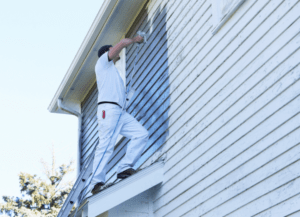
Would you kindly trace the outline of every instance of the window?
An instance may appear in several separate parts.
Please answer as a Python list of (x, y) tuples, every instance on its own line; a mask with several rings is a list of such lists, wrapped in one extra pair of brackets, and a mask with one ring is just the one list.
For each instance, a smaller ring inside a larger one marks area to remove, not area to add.
[(212, 34), (216, 34), (218, 31), (230, 17), (245, 1), (246, 0), (212, 0), (212, 7), (213, 23), (213, 27)]

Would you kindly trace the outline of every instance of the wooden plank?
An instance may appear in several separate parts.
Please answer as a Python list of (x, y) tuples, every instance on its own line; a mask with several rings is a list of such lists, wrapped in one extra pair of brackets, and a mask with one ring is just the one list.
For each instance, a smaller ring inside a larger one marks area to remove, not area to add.
[[(96, 112), (89, 118), (91, 119), (88, 125), (83, 128), (82, 137), (82, 144), (86, 142), (88, 136), (90, 136), (92, 134), (96, 133), (96, 131), (98, 131), (97, 125), (98, 126), (97, 116), (97, 112)], [(84, 146), (81, 147), (84, 148)]]
[[(144, 65), (147, 59), (146, 57), (150, 54), (155, 54), (155, 46), (151, 45), (159, 42), (164, 44), (168, 36), (172, 34), (172, 33), (181, 22), (181, 21), (185, 19), (179, 17), (179, 15), (182, 17), (189, 16), (188, 13), (195, 13), (191, 10), (193, 7), (198, 8), (200, 3), (202, 5), (203, 0), (196, 2), (198, 0), (190, 0), (192, 1), (180, 2), (179, 6), (173, 6), (169, 12), (165, 9), (160, 11), (160, 19), (157, 19), (149, 28), (153, 28), (148, 43), (143, 46), (140, 51), (140, 54), (144, 54), (147, 53), (147, 56), (143, 55), (139, 56), (137, 66), (137, 70), (140, 71), (139, 69), (141, 65)], [(135, 54), (129, 58), (127, 70), (129, 75), (133, 68), (133, 61), (134, 63)], [(161, 29), (165, 29), (164, 34), (168, 33), (164, 38), (157, 33), (161, 32)]]
[[(182, 167), (180, 165), (176, 165), (176, 162), (181, 159), (185, 156), (192, 151), (199, 154), (198, 150), (207, 150), (206, 146), (210, 147), (211, 145), (215, 143), (210, 138), (209, 142), (205, 141), (207, 139), (202, 135), (204, 134), (201, 134), (197, 137), (196, 137), (194, 141), (198, 141), (195, 147), (188, 144), (188, 146), (184, 149), (179, 152), (176, 152), (176, 156), (172, 159), (169, 158), (170, 162), (166, 165), (166, 169), (170, 168), (174, 166), (179, 170), (184, 169), (184, 165), (189, 165), (187, 164), (189, 163), (185, 164), (181, 161)], [(299, 60), (298, 61), (297, 57), (300, 53), (299, 50), (297, 53), (293, 55), (293, 58), (290, 58), (285, 64), (280, 67), (277, 68), (275, 72), (266, 78), (267, 79), (265, 80), (270, 82), (269, 84), (264, 82), (261, 82), (259, 86), (252, 90), (252, 91), (255, 95), (248, 93), (248, 98), (251, 97), (256, 98), (257, 94), (259, 94), (262, 92), (257, 92), (256, 90), (264, 91), (265, 89), (261, 87), (269, 88), (273, 83), (275, 81), (286, 73), (286, 71), (290, 71), (290, 67), (295, 67), (295, 64), (298, 64)], [(242, 86), (242, 88), (240, 89), (245, 89), (246, 91), (253, 87), (254, 82), (253, 84), (250, 80), (248, 85), (252, 85), (250, 86)], [(247, 102), (247, 98), (246, 96), (245, 101), (240, 101), (239, 105), (240, 103), (243, 107), (238, 108), (235, 110), (243, 109), (243, 108), (245, 104), (243, 105), (244, 102)], [(285, 57), (283, 56), (279, 55), (286, 51), (293, 46), (295, 45), (293, 44), (290, 46), (281, 53), (279, 53), (278, 57)], [(166, 174), (166, 183), (173, 175)], [(201, 141), (205, 142), (200, 148), (198, 147), (196, 151), (194, 149), (201, 144)], [(189, 159), (191, 163), (195, 158), (190, 156), (186, 159)], [(226, 109), (227, 108), (226, 104), (222, 103), (224, 104), (218, 108), (222, 108)], [(265, 70), (265, 68), (262, 68), (258, 73), (261, 71)], [(269, 70), (264, 72), (266, 73), (266, 74), (270, 72)], [(277, 67), (277, 65), (273, 66), (268, 66), (271, 67)], [(190, 138), (191, 136), (187, 134), (187, 137)], [(235, 92), (240, 93), (240, 91), (238, 90)], [(187, 145), (187, 141), (183, 143)], [(274, 58), (274, 60), (278, 59), (279, 58)], [(240, 97), (238, 94), (237, 99)], [(263, 75), (259, 74), (263, 77), (265, 77)], [(214, 116), (212, 117), (217, 116), (212, 114), (212, 115)], [(278, 70), (284, 70), (282, 71), (278, 72), (280, 71)], [(266, 80), (269, 78), (270, 78), (270, 80)], [(253, 79), (256, 77), (252, 77)], [(256, 78), (259, 77), (258, 75)], [(243, 91), (242, 94), (240, 95), (243, 95)], [(263, 86), (266, 85), (268, 86)], [(203, 145), (206, 144), (208, 145)]]
[[(153, 48), (155, 52), (152, 52), (152, 56), (141, 63), (139, 61), (137, 68), (137, 72), (142, 75), (136, 82), (136, 86), (138, 87), (137, 91), (141, 93), (148, 92), (149, 90), (158, 78), (154, 79), (151, 75), (155, 74), (152, 72), (156, 70), (161, 70), (162, 72), (167, 69), (167, 66), (173, 64), (169, 60), (172, 56), (176, 56), (180, 54), (181, 50), (177, 49), (176, 53), (173, 54), (173, 51), (177, 48), (178, 43), (182, 43), (182, 46), (186, 46), (189, 42), (191, 37), (193, 37), (195, 42), (197, 42), (203, 37), (203, 33), (199, 34), (199, 30), (202, 29), (204, 22), (206, 26), (211, 26), (207, 21), (207, 17), (202, 18), (204, 19), (199, 20), (202, 16), (208, 14), (209, 18), (211, 13), (207, 12), (210, 5), (208, 2), (204, 5), (200, 4), (195, 5), (195, 8), (189, 13), (193, 17), (187, 16), (188, 19), (184, 19), (183, 22), (178, 21), (180, 25), (175, 25), (179, 31), (174, 32), (172, 35), (168, 33), (165, 37), (161, 43), (166, 42), (160, 46), (166, 46), (165, 52), (160, 55), (157, 55), (157, 48)], [(140, 101), (144, 96), (139, 94), (132, 99), (132, 102), (136, 104), (140, 102)], [(190, 25), (183, 25), (188, 21), (186, 20), (190, 20)], [(166, 66), (162, 67), (162, 64), (167, 61), (168, 62)], [(133, 108), (129, 108), (129, 112), (131, 112)], [(148, 85), (147, 81), (152, 82)], [(178, 33), (182, 33), (179, 37)], [(180, 11), (176, 12), (180, 14)], [(166, 31), (170, 31), (167, 28)], [(161, 84), (155, 84), (158, 86)], [(170, 24), (171, 28), (173, 26)], [(206, 31), (204, 29), (204, 34)], [(174, 44), (175, 46), (171, 46)], [(161, 80), (164, 81), (165, 79)], [(192, 31), (189, 30), (192, 29)]]
[[(178, 100), (181, 102), (181, 104), (184, 104), (181, 106), (185, 106), (189, 105), (190, 101), (192, 101), (193, 103), (193, 101), (189, 99), (189, 100), (183, 103), (182, 102), (182, 100)], [(170, 125), (172, 124), (172, 117), (170, 117), (169, 124)], [(182, 108), (179, 110), (177, 111), (185, 111), (187, 113), (185, 109), (184, 108), (186, 107)], [(182, 115), (181, 119), (184, 120), (188, 120), (189, 118), (187, 119), (185, 116), (184, 119)], [(189, 128), (190, 130), (193, 126), (193, 123), (191, 126), (189, 123)], [(169, 144), (173, 144), (172, 145), (176, 143), (176, 141), (173, 141), (170, 143)], [(192, 114), (194, 114), (194, 112), (190, 112), (189, 115)], [(169, 136), (172, 135), (169, 130)], [(191, 110), (193, 109), (189, 109), (192, 111), (195, 111), (195, 109)], [(198, 121), (196, 120), (198, 119), (194, 118), (195, 121), (194, 122)], [(166, 112), (169, 112), (169, 116), (171, 115), (169, 111)], [(181, 122), (183, 123), (187, 122), (185, 121)], [(177, 128), (180, 128), (180, 126), (177, 126)], [(173, 122), (176, 121), (178, 121), (173, 119), (174, 120)], [(168, 142), (167, 140), (167, 143), (164, 145), (168, 144)], [(169, 109), (172, 109), (172, 105), (171, 108)], [(209, 71), (208, 74), (210, 74)], [(184, 97), (185, 99), (187, 98), (185, 97)], [(170, 122), (171, 120), (171, 124)], [(185, 132), (187, 132), (186, 130)], [(184, 135), (184, 132), (183, 133)], [(177, 140), (178, 142), (178, 139)]]
[(87, 141), (86, 138), (83, 142), (82, 140), (81, 147), (81, 151), (83, 155), (89, 147), (88, 147), (90, 143), (93, 143), (98, 136), (98, 124), (96, 119), (94, 122), (94, 124), (93, 128), (88, 129), (91, 131), (90, 134), (89, 134), (85, 136), (89, 137)]
[(97, 84), (95, 83), (91, 89), (89, 94), (87, 94), (86, 98), (82, 101), (81, 105), (82, 109), (82, 113), (84, 113), (86, 108), (90, 102), (91, 98), (93, 98), (94, 95), (97, 94), (98, 90), (97, 89)]
[[(267, 208), (275, 205), (299, 193), (300, 185), (300, 170), (296, 168), (300, 166), (300, 162), (298, 161), (293, 164), (272, 176), (260, 182), (260, 183), (239, 195), (225, 204), (219, 207), (211, 212), (205, 214), (204, 217), (209, 216), (213, 216), (217, 214), (216, 216), (220, 216), (226, 213), (234, 207), (239, 207), (240, 206), (247, 201), (253, 200), (249, 204), (239, 209), (235, 212), (230, 214), (230, 216), (243, 216), (243, 214), (247, 213), (247, 215), (251, 216)], [(287, 214), (291, 212), (286, 210), (281, 210)], [(237, 203), (233, 204), (235, 200)], [(231, 204), (233, 207), (230, 207)]]
[[(153, 113), (150, 113), (156, 111), (157, 108), (165, 106), (161, 104), (161, 100), (157, 99), (159, 100), (155, 100), (156, 103), (155, 104), (151, 106), (151, 111), (149, 113), (151, 114), (147, 114), (148, 117), (152, 117), (153, 115)], [(158, 94), (156, 91), (155, 95), (156, 93), (156, 96), (167, 97), (169, 96), (166, 96), (162, 93), (158, 92)], [(146, 117), (144, 121), (142, 118), (141, 122), (142, 120), (142, 123), (147, 121)], [(149, 103), (146, 105), (149, 106)], [(147, 126), (147, 122), (146, 125), (144, 126)], [(172, 75), (173, 74), (169, 75), (172, 76)], [(171, 77), (168, 78), (171, 79)], [(169, 87), (172, 88), (172, 86)], [(172, 93), (171, 90), (170, 93)], [(184, 110), (183, 108), (182, 112)], [(161, 91), (164, 89), (160, 90)], [(168, 112), (167, 110), (166, 112)], [(158, 113), (157, 115), (159, 115)]]
[(286, 216), (289, 217), (299, 217), (300, 215), (300, 210), (298, 211), (297, 211)]
[[(300, 114), (297, 115), (282, 125), (257, 142), (253, 141), (241, 141), (230, 147), (211, 161), (206, 161), (210, 154), (203, 155), (204, 160), (202, 162), (199, 160), (194, 164), (200, 163), (201, 167), (199, 171), (197, 171), (198, 177), (195, 181), (191, 182), (191, 179), (187, 179), (186, 182), (180, 183), (180, 185), (189, 185), (190, 188), (186, 191), (178, 196), (175, 194), (176, 190), (180, 190), (180, 186), (168, 195), (166, 196), (176, 199), (170, 203), (166, 203), (170, 210), (174, 207), (179, 207), (182, 203), (199, 194), (200, 199), (199, 203), (206, 201), (206, 199), (221, 192), (229, 186), (248, 176), (248, 175), (262, 166), (269, 163), (278, 156), (295, 146), (299, 141), (299, 122)], [(239, 150), (241, 153), (233, 157)], [(229, 153), (229, 157), (225, 155)], [(220, 162), (216, 161), (220, 158)], [(204, 162), (208, 162), (207, 166)], [(195, 180), (196, 175), (194, 177)]]
[[(168, 157), (166, 168), (171, 168), (171, 170), (166, 170), (165, 175), (166, 180), (164, 184), (167, 184), (170, 180), (174, 178), (172, 186), (176, 186), (176, 180), (178, 181), (175, 176), (181, 171), (187, 171), (181, 176), (184, 177), (189, 176), (189, 170), (188, 166), (192, 163), (196, 165), (202, 165), (198, 161), (205, 152), (213, 148), (220, 151), (224, 149), (228, 145), (224, 146), (219, 142), (220, 138), (215, 136), (207, 140), (203, 135), (204, 134), (199, 134), (194, 140), (189, 142), (185, 148), (178, 152), (170, 160)], [(249, 91), (248, 97), (244, 97), (244, 100), (239, 103), (241, 105), (249, 99), (254, 98), (254, 99), (267, 89), (273, 86), (274, 90), (274, 81), (278, 84), (275, 86), (280, 86), (282, 81), (277, 79), (285, 76), (287, 69), (294, 65), (289, 65), (293, 62), (288, 60), (285, 64), (277, 68), (277, 70), (269, 75), (254, 88), (252, 90), (252, 95)], [(300, 60), (296, 57), (300, 55), (299, 49), (293, 58), (296, 63)], [(290, 83), (285, 83), (282, 90), (290, 85)], [(234, 110), (242, 109), (240, 110), (246, 109), (239, 107)], [(293, 78), (291, 78), (290, 82), (293, 82)], [(265, 99), (270, 96), (265, 96), (264, 100)], [(219, 108), (227, 108), (222, 106)], [(226, 113), (222, 116), (226, 117)], [(298, 71), (300, 70), (298, 65)], [(221, 138), (224, 137), (224, 133)], [(239, 91), (236, 92), (239, 93)], [(251, 116), (251, 114), (248, 115)], [(243, 120), (240, 121), (243, 122)]]
[[(299, 38), (297, 37), (292, 40), (289, 44), (285, 45), (287, 38), (282, 37), (277, 40), (270, 48), (266, 50), (253, 62), (245, 69), (241, 71), (242, 72), (224, 88), (222, 90), (222, 94), (219, 94), (212, 99), (207, 105), (206, 109), (202, 109), (202, 115), (196, 119), (202, 121), (207, 115), (211, 115), (213, 119), (216, 118), (232, 105), (242, 96), (254, 87), (260, 80), (266, 76), (272, 76), (274, 81), (283, 75), (293, 67), (295, 67), (299, 62), (296, 56), (300, 54), (298, 50), (294, 55), (295, 49), (299, 49)], [(177, 146), (175, 150), (170, 150), (168, 153), (168, 161), (175, 154), (179, 151), (179, 148), (183, 147), (189, 141), (186, 141), (181, 147)], [(181, 156), (186, 155), (184, 150), (180, 151)], [(166, 164), (166, 172), (170, 169)], [(277, 54), (276, 50), (283, 48)], [(175, 162), (170, 162), (170, 165), (175, 165)], [(274, 75), (268, 75), (270, 72), (275, 73)], [(287, 30), (286, 35), (291, 34)], [(297, 33), (297, 28), (293, 30)], [(297, 22), (299, 26), (300, 21), (297, 21)], [(220, 110), (215, 112), (214, 109)], [(178, 156), (175, 158), (183, 158)], [(227, 95), (230, 97), (226, 99)], [(275, 72), (271, 71), (275, 69)], [(271, 63), (276, 63), (275, 65)], [(241, 70), (236, 70), (238, 72)], [(279, 70), (284, 70), (280, 72)], [(234, 95), (232, 91), (234, 91)]]
[(91, 99), (90, 103), (84, 112), (82, 112), (84, 121), (83, 124), (84, 126), (88, 125), (90, 120), (89, 117), (92, 116), (95, 111), (95, 109), (97, 106), (98, 99), (97, 95), (94, 95)]
[[(148, 43), (143, 45), (141, 48), (141, 54), (145, 53), (145, 51), (149, 52), (149, 47), (155, 39), (162, 26), (166, 24), (168, 19), (173, 16), (175, 10), (183, 10), (187, 2), (170, 1), (166, 4), (163, 4), (166, 2), (164, 2), (156, 7), (154, 11), (149, 15), (150, 19), (148, 18), (147, 22), (143, 23), (140, 29), (144, 32), (149, 35), (148, 39)], [(128, 77), (130, 72), (129, 67), (131, 67), (132, 68), (135, 56), (135, 52), (136, 48), (135, 46), (130, 46), (127, 55), (127, 63), (126, 65), (127, 75)], [(162, 13), (163, 10), (166, 13)], [(154, 13), (155, 13), (154, 17), (153, 14)], [(137, 61), (140, 62), (142, 61)]]
[[(280, 87), (280, 83), (267, 91), (250, 106), (249, 106), (239, 115), (235, 119), (236, 125), (232, 119), (228, 124), (228, 126), (222, 130), (226, 132), (229, 127), (230, 136), (217, 135), (215, 136), (217, 141), (222, 141), (218, 144), (223, 148), (219, 150), (215, 147), (204, 155), (200, 157), (198, 162), (193, 165), (191, 165), (170, 181), (164, 185), (163, 191), (168, 191), (172, 190), (173, 192), (159, 199), (161, 201), (163, 200), (165, 204), (174, 198), (174, 194), (179, 195), (189, 189), (190, 197), (197, 193), (194, 188), (191, 192), (191, 186), (195, 185), (203, 174), (202, 165), (206, 168), (212, 163), (216, 163), (220, 166), (216, 166), (212, 168), (217, 168), (221, 166), (225, 163), (220, 159), (228, 159), (226, 158), (221, 158), (218, 153), (220, 152), (222, 156), (228, 145), (233, 144), (237, 141), (242, 143), (247, 142), (248, 146), (240, 146), (235, 150), (242, 150), (262, 138), (299, 112), (299, 108), (295, 107), (295, 104), (299, 103), (300, 97), (293, 99), (295, 96), (299, 95), (299, 90), (296, 89), (300, 82), (298, 82), (277, 97), (278, 92), (272, 93), (276, 97), (273, 101), (269, 94)], [(197, 197), (192, 198), (189, 202), (190, 206), (194, 206), (195, 200), (200, 203), (203, 197)], [(234, 158), (239, 152), (231, 152), (226, 156)], [(260, 110), (257, 109), (262, 106), (261, 103), (264, 100), (269, 103)], [(246, 122), (242, 117), (246, 114), (249, 114), (250, 118), (246, 118)], [(192, 209), (185, 202), (185, 207), (180, 209)], [(229, 125), (232, 124), (239, 126), (238, 128), (234, 127), (234, 131), (231, 130), (232, 126)], [(161, 209), (159, 214), (165, 213), (167, 209)], [(281, 109), (279, 109), (291, 100), (293, 100), (292, 102)], [(255, 115), (249, 113), (250, 109), (254, 112), (258, 111)], [(155, 200), (155, 203), (162, 204), (161, 202)], [(275, 112), (275, 114), (270, 117), (269, 116)], [(300, 73), (299, 68), (297, 73)], [(211, 166), (209, 171), (211, 173)], [(293, 80), (292, 76), (289, 77)], [(195, 164), (200, 162), (200, 164)]]
[[(299, 210), (300, 204), (300, 193), (299, 193), (285, 201), (279, 204), (274, 205), (274, 206), (267, 210), (265, 210), (262, 212), (258, 214), (253, 215), (255, 216), (260, 217), (273, 217), (290, 216), (296, 216), (296, 212)], [(273, 202), (273, 199), (269, 194), (267, 198)], [(267, 201), (263, 200), (265, 201), (261, 201), (261, 202), (266, 203)], [(292, 212), (295, 214), (290, 215), (288, 215), (292, 213)], [(274, 196), (279, 196), (277, 195), (271, 195)], [(298, 216), (300, 213), (300, 212), (298, 212)]]
[[(297, 166), (299, 166), (299, 152), (294, 152), (299, 150), (299, 144), (298, 144), (280, 156), (276, 156), (270, 163), (261, 165), (254, 160), (252, 161), (258, 169), (255, 170), (240, 180), (236, 179), (232, 182), (233, 184), (225, 187), (222, 191), (216, 194), (208, 192), (214, 188), (208, 188), (202, 191), (201, 194), (193, 199), (199, 198), (201, 196), (205, 198), (193, 203), (193, 205), (188, 202), (188, 207), (181, 206), (176, 209), (176, 214), (180, 215), (191, 216), (199, 215), (204, 216), (204, 215), (213, 216), (223, 216), (227, 214), (231, 211), (237, 209), (246, 204), (264, 195), (283, 184), (289, 182), (298, 177)], [(164, 216), (173, 216), (175, 210)], [(289, 171), (293, 171), (288, 176), (287, 172)], [(252, 167), (249, 164), (245, 166)], [(240, 172), (244, 173), (241, 168)], [(213, 186), (218, 187), (218, 184)], [(270, 168), (270, 171), (266, 170)], [(286, 178), (282, 178), (283, 175)]]

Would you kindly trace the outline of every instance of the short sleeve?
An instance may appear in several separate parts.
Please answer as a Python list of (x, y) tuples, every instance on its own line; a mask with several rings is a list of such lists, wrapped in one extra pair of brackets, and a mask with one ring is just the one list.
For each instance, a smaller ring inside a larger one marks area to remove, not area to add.
[(109, 61), (108, 56), (108, 52), (104, 53), (98, 60), (97, 63), (97, 67), (104, 69), (108, 68), (111, 64), (112, 61)]

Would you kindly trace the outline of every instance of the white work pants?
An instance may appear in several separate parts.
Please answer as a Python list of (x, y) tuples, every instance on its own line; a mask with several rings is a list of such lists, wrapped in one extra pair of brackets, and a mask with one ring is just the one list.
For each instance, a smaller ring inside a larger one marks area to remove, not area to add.
[[(120, 162), (117, 169), (117, 174), (127, 169), (132, 168), (141, 155), (147, 143), (148, 139), (148, 131), (133, 117), (125, 111), (123, 111), (118, 105), (110, 104), (98, 104), (97, 116), (98, 120), (99, 144), (97, 145), (93, 165), (93, 171), (94, 173), (104, 153), (107, 146), (108, 146), (107, 150), (91, 182), (91, 188), (99, 182), (105, 182), (106, 168), (109, 160), (113, 152), (116, 141), (119, 134), (120, 134), (132, 140), (130, 142), (127, 146), (126, 154)], [(121, 111), (123, 112), (115, 131), (114, 135), (112, 136), (114, 130), (118, 120)], [(103, 117), (103, 111), (105, 111), (105, 117)]]

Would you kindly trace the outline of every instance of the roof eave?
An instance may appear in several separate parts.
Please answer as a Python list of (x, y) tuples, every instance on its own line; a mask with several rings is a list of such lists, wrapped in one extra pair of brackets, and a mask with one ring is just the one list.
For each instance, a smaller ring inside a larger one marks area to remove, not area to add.
[[(96, 17), (81, 45), (68, 70), (61, 83), (49, 106), (48, 105), (48, 110), (52, 113), (67, 113), (58, 109), (57, 103), (58, 99), (63, 99), (67, 92), (70, 88), (72, 82), (76, 76), (80, 67), (80, 66), (91, 49), (95, 40), (98, 35), (99, 31), (105, 26), (106, 22), (109, 18), (111, 16), (112, 12), (120, 0), (106, 0), (103, 4)], [(81, 102), (76, 102), (79, 103)]]

